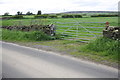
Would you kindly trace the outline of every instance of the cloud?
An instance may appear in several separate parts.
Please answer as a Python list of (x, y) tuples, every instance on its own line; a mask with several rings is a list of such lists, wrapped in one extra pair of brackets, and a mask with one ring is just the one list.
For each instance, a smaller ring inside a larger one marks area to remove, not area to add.
[(43, 13), (52, 13), (56, 12), (71, 11), (78, 11), (76, 10), (83, 11), (88, 10), (90, 11), (95, 10), (93, 11), (102, 10), (100, 11), (108, 10), (106, 11), (113, 10), (117, 10), (118, 5), (118, 1), (120, 0), (1, 0), (0, 2), (1, 6), (0, 4), (0, 10), (3, 10), (0, 13), (0, 14), (4, 14), (6, 12), (10, 12), (10, 14), (14, 14), (18, 11), (22, 11), (23, 13), (27, 13), (25, 12), (30, 11), (34, 13), (37, 13), (38, 10), (42, 10)]

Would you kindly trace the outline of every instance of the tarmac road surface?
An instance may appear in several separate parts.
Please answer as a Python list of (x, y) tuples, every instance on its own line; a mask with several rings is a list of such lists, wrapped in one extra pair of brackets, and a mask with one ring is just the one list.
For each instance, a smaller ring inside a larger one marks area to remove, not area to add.
[(11, 43), (1, 42), (0, 43), (2, 43), (2, 74), (3, 78), (118, 78), (118, 70), (114, 68), (109, 67), (107, 66), (94, 63), (91, 62), (78, 59), (68, 56), (62, 55), (52, 52), (40, 50), (32, 48), (21, 46)]

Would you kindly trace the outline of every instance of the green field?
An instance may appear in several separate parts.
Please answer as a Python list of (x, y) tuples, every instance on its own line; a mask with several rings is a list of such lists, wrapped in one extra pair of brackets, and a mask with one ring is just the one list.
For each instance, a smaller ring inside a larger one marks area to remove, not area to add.
[[(70, 22), (110, 22), (110, 25), (113, 26), (118, 26), (118, 17), (100, 17), (94, 18), (88, 17), (90, 18), (64, 18), (50, 19), (46, 18), (48, 19), (36, 19), (32, 18), (34, 19), (28, 19), (30, 18), (26, 19), (16, 19), (4, 20), (2, 21), (3, 25), (3, 26), (16, 25), (22, 25), (18, 23), (21, 22), (22, 22), (23, 25), (30, 25), (31, 22), (36, 22), (31, 24), (40, 24), (38, 23), (42, 21), (40, 20), (42, 20), (43, 23), (46, 24), (58, 22), (63, 22), (61, 23)], [(84, 26), (97, 26), (98, 25), (104, 27), (104, 25), (102, 24), (81, 24)], [(68, 26), (71, 24), (66, 24)]]

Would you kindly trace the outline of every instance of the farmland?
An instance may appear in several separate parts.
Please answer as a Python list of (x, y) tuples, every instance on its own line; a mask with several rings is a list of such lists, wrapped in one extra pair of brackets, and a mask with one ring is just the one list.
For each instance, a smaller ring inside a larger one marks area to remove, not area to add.
[[(93, 18), (87, 17), (89, 18), (59, 18), (55, 19), (57, 18), (53, 19), (49, 18), (45, 19), (34, 19), (33, 17), (33, 20), (31, 15), (31, 17), (29, 16), (25, 16), (25, 19), (17, 19), (3, 20), (2, 25), (5, 26), (9, 26), (13, 25), (14, 26), (19, 25), (17, 26), (28, 25), (40, 25), (38, 24), (47, 25), (53, 23), (56, 27), (56, 32), (59, 34), (63, 34), (63, 38), (65, 34), (66, 35), (70, 37), (71, 38), (75, 38), (77, 37), (82, 38), (86, 36), (87, 36), (86, 38), (88, 38), (89, 37), (91, 39), (90, 37), (92, 37), (96, 36), (101, 35), (102, 30), (104, 29), (105, 25), (105, 22), (108, 22), (110, 23), (110, 26), (118, 26), (118, 22), (117, 17), (105, 17)], [(95, 23), (97, 22), (104, 22), (104, 23)], [(94, 23), (91, 23), (92, 22)]]
[[(49, 39), (44, 41), (45, 40), (40, 41), (42, 40), (35, 41), (37, 40), (29, 40), (31, 41), (25, 39), (25, 40), (18, 39), (14, 40), (15, 38), (10, 38), (2, 39), (6, 41), (15, 42), (28, 46), (38, 45), (42, 45), (51, 47), (49, 50), (55, 51), (63, 53), (72, 55), (76, 57), (85, 58), (83, 59), (91, 60), (105, 64), (112, 65), (112, 67), (114, 63), (118, 63), (118, 54), (117, 50), (119, 50), (119, 41), (116, 41), (108, 39), (101, 39), (102, 34), (102, 30), (103, 30), (105, 26), (105, 22), (109, 22), (110, 24), (110, 26), (118, 26), (118, 18), (116, 17), (92, 17), (74, 18), (51, 18), (39, 19), (35, 19), (34, 16), (24, 16), (24, 18), (22, 19), (13, 19), (3, 20), (2, 22), (2, 26), (14, 26), (31, 25), (40, 25), (38, 24), (47, 25), (52, 23), (55, 25), (56, 29), (57, 37), (58, 37), (62, 38), (57, 40), (52, 40), (50, 37)], [(3, 36), (8, 35), (7, 37), (8, 37), (14, 34), (14, 32), (8, 32), (4, 30), (3, 32)], [(20, 35), (21, 33), (22, 35), (30, 33), (33, 34), (30, 32), (19, 32), (16, 33)], [(87, 43), (84, 43), (84, 41), (87, 41)], [(96, 44), (102, 44), (100, 45), (96, 46), (98, 45)], [(115, 50), (112, 50), (113, 48)], [(113, 64), (111, 63), (112, 61), (113, 63)], [(15, 36), (16, 37), (17, 39), (17, 36)], [(32, 39), (34, 38), (33, 36)], [(118, 46), (117, 48), (115, 47)], [(23, 38), (22, 36), (21, 38)], [(110, 48), (111, 50), (109, 50)], [(10, 34), (11, 33), (13, 34)], [(105, 46), (106, 45), (108, 46)], [(98, 49), (95, 49), (96, 48)], [(108, 50), (105, 50), (106, 49)]]

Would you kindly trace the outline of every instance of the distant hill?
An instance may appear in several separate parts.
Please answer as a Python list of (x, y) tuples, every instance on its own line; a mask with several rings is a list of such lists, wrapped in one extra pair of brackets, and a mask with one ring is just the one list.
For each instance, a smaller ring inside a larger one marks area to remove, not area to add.
[(62, 12), (65, 13), (117, 13), (117, 11), (69, 11), (67, 12)]

